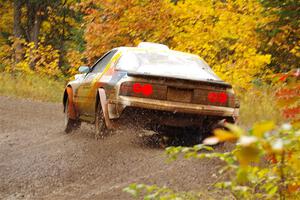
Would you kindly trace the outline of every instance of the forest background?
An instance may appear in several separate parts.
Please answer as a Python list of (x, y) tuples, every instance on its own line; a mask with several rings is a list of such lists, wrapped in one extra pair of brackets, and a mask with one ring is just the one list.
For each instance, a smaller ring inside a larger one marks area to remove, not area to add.
[[(165, 151), (174, 160), (180, 153), (186, 158), (219, 158), (226, 163), (225, 178), (230, 174), (229, 180), (218, 185), (229, 190), (233, 199), (298, 199), (300, 194), (300, 71), (299, 67), (300, 55), (300, 1), (296, 0), (0, 0), (0, 95), (16, 96), (46, 101), (60, 102), (66, 82), (73, 79), (80, 65), (92, 65), (95, 60), (109, 50), (119, 46), (135, 46), (142, 41), (156, 42), (167, 45), (172, 49), (196, 54), (203, 58), (222, 79), (231, 83), (240, 100), (240, 115), (237, 123), (245, 130), (233, 125), (228, 125), (227, 130), (216, 131), (214, 138), (221, 142), (228, 141), (238, 142), (235, 148), (232, 152), (203, 154), (203, 149), (211, 151), (211, 147), (197, 146), (192, 148), (178, 147), (170, 147)], [(136, 196), (141, 193), (145, 194), (149, 193), (149, 199), (176, 199), (182, 195), (185, 200), (189, 194), (175, 193), (165, 188), (140, 184), (133, 184), (123, 190)]]

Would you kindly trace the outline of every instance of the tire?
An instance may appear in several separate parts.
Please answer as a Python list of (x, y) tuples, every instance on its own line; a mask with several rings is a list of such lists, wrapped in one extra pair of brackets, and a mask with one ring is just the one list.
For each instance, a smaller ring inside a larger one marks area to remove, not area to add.
[(100, 101), (98, 104), (96, 113), (95, 118), (95, 138), (98, 139), (103, 138), (109, 134), (109, 130), (106, 125), (105, 120), (104, 114), (101, 105)]
[(64, 129), (65, 133), (70, 133), (75, 130), (79, 128), (80, 128), (81, 122), (77, 120), (73, 119), (72, 120), (69, 116), (69, 113), (68, 106), (69, 102), (67, 98), (65, 111), (64, 122)]

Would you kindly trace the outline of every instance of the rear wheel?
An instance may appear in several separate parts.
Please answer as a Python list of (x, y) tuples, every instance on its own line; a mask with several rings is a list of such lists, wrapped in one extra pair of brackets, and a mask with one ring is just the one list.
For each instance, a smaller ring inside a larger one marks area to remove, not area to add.
[[(234, 123), (234, 120), (230, 118), (227, 118), (225, 119), (213, 121), (207, 126), (204, 130), (203, 135), (201, 139), (201, 143), (207, 138), (213, 136), (215, 131), (215, 130), (219, 129), (228, 130), (225, 125), (227, 123), (225, 122)], [(224, 144), (224, 142), (220, 142), (215, 145), (220, 145)]]
[(202, 143), (205, 139), (214, 135), (214, 131), (217, 129), (224, 129), (224, 124), (226, 120), (220, 120), (216, 119), (214, 120), (208, 120), (203, 122), (204, 126), (198, 128), (198, 138), (197, 138), (199, 143)]
[(97, 107), (97, 110), (95, 118), (95, 135), (96, 139), (102, 138), (108, 135), (109, 134), (109, 130), (106, 125), (105, 120), (105, 119), (102, 107), (101, 108), (101, 104), (100, 101)]
[(79, 128), (80, 128), (81, 123), (79, 123), (81, 122), (75, 119), (71, 119), (70, 117), (69, 106), (69, 102), (67, 99), (66, 104), (65, 110), (64, 123), (64, 131), (67, 133), (69, 133)]

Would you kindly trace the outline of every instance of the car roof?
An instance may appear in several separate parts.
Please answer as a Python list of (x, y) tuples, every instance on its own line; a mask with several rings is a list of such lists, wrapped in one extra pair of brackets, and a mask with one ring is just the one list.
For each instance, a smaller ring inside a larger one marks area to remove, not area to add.
[(188, 53), (180, 51), (179, 51), (168, 49), (153, 48), (149, 47), (118, 47), (113, 49), (114, 50), (116, 50), (122, 54), (122, 53), (131, 52), (158, 52), (174, 54), (178, 54), (187, 56), (191, 57), (195, 57), (200, 59), (203, 60), (201, 57), (195, 54)]

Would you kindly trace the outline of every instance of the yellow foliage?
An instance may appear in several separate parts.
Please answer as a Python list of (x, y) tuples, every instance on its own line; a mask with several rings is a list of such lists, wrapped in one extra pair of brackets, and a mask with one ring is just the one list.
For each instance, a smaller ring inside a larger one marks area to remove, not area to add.
[(263, 137), (263, 134), (275, 128), (275, 123), (272, 121), (264, 121), (266, 122), (255, 123), (253, 127), (253, 135), (257, 137)]
[(225, 130), (221, 129), (218, 129), (214, 131), (215, 136), (219, 139), (217, 140), (221, 142), (228, 141), (235, 141), (239, 138), (238, 137), (237, 135)]
[[(86, 6), (85, 10), (87, 15), (85, 16), (86, 26), (85, 38), (87, 42), (86, 54), (90, 61), (112, 48), (118, 46), (134, 46), (141, 41), (149, 41), (163, 43), (168, 45), (173, 49), (197, 54), (209, 63), (219, 76), (223, 79), (230, 82), (236, 87), (249, 88), (254, 79), (259, 78), (265, 78), (272, 72), (266, 69), (266, 65), (270, 63), (271, 59), (271, 55), (261, 53), (258, 49), (261, 47), (261, 39), (257, 29), (274, 20), (274, 17), (266, 17), (264, 8), (258, 1), (248, 0), (236, 0), (220, 1), (202, 0), (204, 1), (192, 0), (179, 1), (176, 5), (170, 1), (165, 0), (149, 1), (144, 1), (132, 0), (120, 1), (92, 0), (80, 3), (81, 6)], [(90, 4), (94, 4), (93, 8)]]
[(6, 69), (8, 72), (7, 66), (11, 66), (12, 64), (11, 52), (11, 48), (10, 46), (5, 44), (6, 45), (0, 45), (0, 69)]
[(59, 75), (60, 71), (58, 65), (59, 58), (59, 54), (58, 50), (56, 50), (50, 45), (44, 45), (41, 41), (36, 49), (35, 44), (31, 42), (26, 45), (26, 50), (24, 64), (23, 64), (25, 71), (27, 66), (28, 68), (33, 62), (34, 64), (34, 69), (39, 73), (46, 75), (55, 76)]
[(67, 54), (67, 59), (71, 66), (70, 67), (68, 71), (68, 73), (71, 77), (72, 76), (78, 73), (78, 67), (82, 66), (83, 64), (84, 66), (84, 62), (82, 61), (83, 57), (82, 53), (81, 53), (77, 51), (69, 51)]
[(13, 29), (13, 25), (12, 21), (13, 17), (13, 8), (12, 6), (13, 2), (10, 2), (9, 0), (9, 2), (1, 4), (0, 9), (0, 55), (0, 69), (2, 72), (4, 68), (5, 69), (6, 66), (11, 65), (11, 56), (12, 54), (11, 47), (8, 45), (7, 40), (2, 34), (4, 32), (11, 34), (11, 33)]
[[(84, 37), (87, 43), (86, 54), (90, 62), (104, 54), (106, 51), (119, 46), (135, 46), (140, 41), (149, 41), (154, 42), (167, 43), (172, 30), (170, 29), (170, 25), (172, 14), (171, 4), (169, 1), (161, 0), (156, 1), (122, 0), (111, 1), (103, 0), (97, 0), (93, 1), (82, 2), (81, 5), (86, 6), (85, 11), (87, 15), (84, 18), (86, 26)], [(91, 6), (92, 2), (95, 6)]]
[[(2, 31), (9, 32), (11, 33), (13, 29), (13, 25), (12, 21), (13, 17), (13, 3), (12, 1), (8, 1), (2, 4), (1, 2), (0, 11), (0, 32)], [(1, 33), (0, 36), (0, 47), (2, 43), (1, 42)]]
[(232, 0), (224, 2), (220, 1), (205, 1), (188, 0), (182, 1), (177, 5), (173, 7), (176, 12), (176, 18), (174, 18), (174, 48), (178, 50), (187, 51), (198, 54), (206, 60), (213, 68), (216, 73), (223, 79), (230, 82), (235, 86), (245, 88), (249, 88), (254, 78), (262, 72), (271, 59), (271, 55), (265, 55), (258, 52), (258, 48), (260, 44), (259, 36), (256, 30), (260, 25), (268, 22), (273, 19), (264, 16), (263, 13), (264, 10), (262, 5), (255, 1), (246, 1)]
[[(16, 71), (20, 71), (26, 74), (30, 74), (37, 73), (42, 75), (55, 76), (57, 77), (60, 76), (61, 72), (58, 65), (59, 59), (59, 51), (54, 49), (51, 45), (46, 45), (42, 39), (36, 48), (33, 42), (28, 43), (23, 39), (12, 38), (10, 38), (12, 45), (4, 45), (0, 46), (0, 62), (1, 60), (0, 68), (4, 68), (6, 72)], [(23, 55), (23, 59), (19, 62), (15, 64), (13, 56), (16, 52), (17, 44), (21, 44), (22, 48), (19, 53)]]

